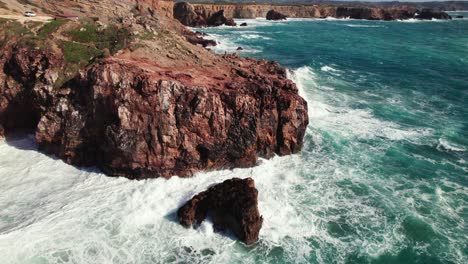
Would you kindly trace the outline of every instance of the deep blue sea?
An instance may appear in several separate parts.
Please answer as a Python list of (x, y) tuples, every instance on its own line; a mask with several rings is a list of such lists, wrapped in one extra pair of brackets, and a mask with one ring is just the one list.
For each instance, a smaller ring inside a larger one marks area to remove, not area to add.
[[(255, 168), (202, 173), (188, 179), (177, 178), (140, 181), (106, 177), (97, 171), (77, 169), (38, 152), (31, 137), (0, 142), (0, 263), (353, 263), (468, 263), (468, 20), (438, 21), (382, 21), (292, 19), (278, 22), (257, 19), (239, 21), (249, 23), (247, 27), (225, 27), (202, 29), (220, 43), (213, 51), (221, 53), (234, 51), (240, 46), (244, 48), (239, 55), (276, 60), (289, 69), (289, 76), (298, 84), (301, 95), (308, 100), (310, 121), (303, 151), (296, 155), (264, 160)], [(233, 177), (254, 177), (259, 193), (259, 208), (264, 220), (259, 243), (248, 247), (228, 235), (215, 233), (209, 220), (196, 230), (183, 228), (175, 221), (174, 212), (186, 200), (212, 184)]]

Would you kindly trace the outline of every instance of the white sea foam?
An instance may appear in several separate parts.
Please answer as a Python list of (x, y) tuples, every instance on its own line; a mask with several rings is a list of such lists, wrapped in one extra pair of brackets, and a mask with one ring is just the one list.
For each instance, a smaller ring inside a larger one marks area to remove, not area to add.
[(364, 28), (382, 28), (386, 26), (380, 25), (371, 25), (355, 24), (346, 24), (344, 25), (349, 27)]
[(462, 146), (449, 141), (443, 138), (439, 138), (437, 148), (439, 150), (444, 150), (456, 152), (462, 152), (466, 151), (466, 148)]
[[(313, 124), (346, 139), (355, 138), (365, 139), (384, 138), (391, 140), (416, 139), (431, 134), (433, 130), (427, 129), (418, 129), (410, 128), (406, 129), (394, 123), (377, 119), (369, 109), (355, 109), (344, 106), (338, 106), (327, 104), (325, 98), (321, 97), (320, 86), (315, 79), (317, 78), (315, 74), (310, 67), (302, 67), (290, 73), (289, 77), (295, 81), (301, 94), (308, 99), (309, 107), (309, 116)], [(325, 66), (321, 69), (327, 71), (333, 71), (327, 66)]]

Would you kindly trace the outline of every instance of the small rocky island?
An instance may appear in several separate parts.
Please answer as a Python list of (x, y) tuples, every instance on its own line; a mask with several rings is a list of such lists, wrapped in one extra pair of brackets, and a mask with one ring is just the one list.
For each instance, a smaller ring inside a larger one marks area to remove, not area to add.
[(222, 231), (230, 230), (235, 236), (248, 245), (254, 243), (258, 240), (259, 232), (262, 226), (263, 220), (259, 213), (258, 206), (258, 192), (256, 188), (253, 179), (249, 178), (245, 179), (233, 178), (211, 187), (206, 191), (202, 192), (195, 196), (179, 209), (177, 213), (178, 220), (184, 227), (199, 226), (208, 216), (212, 219), (215, 230)]
[(287, 16), (274, 10), (270, 10), (266, 15), (266, 19), (269, 20), (286, 20), (287, 18)]

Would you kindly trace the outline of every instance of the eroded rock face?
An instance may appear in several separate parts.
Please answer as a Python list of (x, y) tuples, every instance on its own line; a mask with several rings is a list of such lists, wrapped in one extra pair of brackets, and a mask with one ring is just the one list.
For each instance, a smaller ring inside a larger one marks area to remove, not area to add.
[[(224, 15), (228, 18), (242, 18), (240, 19), (251, 18), (266, 17), (267, 13), (272, 9), (290, 18), (324, 18), (329, 17), (344, 18), (348, 17), (357, 19), (378, 20), (395, 20), (415, 18), (416, 14), (420, 13), (416, 7), (405, 5), (396, 5), (387, 7), (363, 6), (321, 5), (270, 5), (264, 4), (260, 5), (252, 4), (192, 4), (194, 12), (198, 14), (211, 14), (220, 10), (224, 10)], [(429, 19), (433, 18), (442, 19), (450, 19), (446, 13), (432, 9), (431, 13), (417, 18), (420, 19)]]
[(191, 4), (184, 2), (175, 3), (173, 12), (176, 19), (180, 21), (183, 25), (187, 26), (196, 27), (214, 27), (223, 25), (232, 26), (236, 26), (236, 24), (232, 18), (226, 18), (224, 14), (224, 10), (219, 10), (215, 12), (197, 12)]
[(225, 80), (211, 85), (201, 86), (191, 85), (188, 76), (155, 76), (132, 64), (109, 60), (93, 67), (57, 91), (57, 95), (52, 104), (41, 118), (37, 128), (36, 136), (40, 150), (56, 155), (69, 163), (79, 165), (96, 165), (108, 174), (138, 179), (152, 177), (188, 176), (199, 170), (255, 166), (258, 157), (271, 157), (275, 154), (284, 155), (295, 153), (301, 149), (308, 120), (306, 102), (298, 95), (295, 85), (287, 79), (285, 70), (276, 63), (266, 61), (231, 57), (233, 63), (242, 62), (246, 70), (239, 69)]
[(287, 18), (286, 16), (274, 10), (269, 10), (266, 16), (267, 21), (268, 20), (286, 20)]
[(259, 213), (258, 206), (258, 192), (255, 186), (253, 179), (249, 178), (245, 179), (233, 178), (216, 185), (201, 193), (195, 196), (177, 211), (179, 223), (186, 227), (197, 226), (208, 216), (212, 217), (214, 228), (221, 231), (229, 229), (242, 241), (247, 244), (255, 243), (258, 239), (259, 232), (262, 226), (263, 220)]
[(57, 71), (62, 65), (60, 55), (48, 54), (38, 50), (21, 49), (9, 47), (3, 48), (3, 55), (0, 60), (0, 66), (3, 66), (3, 71), (0, 71), (0, 126), (2, 126), (3, 134), (19, 131), (34, 131), (41, 115), (52, 98), (53, 94), (53, 86), (58, 77)]

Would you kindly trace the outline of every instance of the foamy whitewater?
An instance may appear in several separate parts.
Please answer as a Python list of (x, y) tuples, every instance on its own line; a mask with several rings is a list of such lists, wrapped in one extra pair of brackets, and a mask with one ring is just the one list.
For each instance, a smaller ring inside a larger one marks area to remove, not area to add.
[[(289, 75), (297, 84), (301, 94), (309, 103), (310, 122), (303, 151), (296, 155), (260, 161), (256, 168), (200, 173), (192, 178), (157, 179), (138, 181), (107, 177), (92, 168), (76, 168), (38, 152), (32, 136), (21, 137), (0, 143), (0, 263), (468, 263), (468, 209), (468, 112), (468, 21), (389, 22), (329, 19), (323, 20), (299, 19), (277, 22), (259, 19), (237, 21), (249, 23), (247, 27), (226, 27), (203, 29), (221, 44), (214, 49), (218, 53), (233, 52), (241, 45), (244, 49), (241, 55), (277, 60), (289, 69)], [(211, 223), (206, 222), (197, 230), (184, 228), (176, 222), (175, 212), (185, 201), (211, 185), (233, 177), (253, 177), (259, 192), (259, 208), (264, 220), (259, 242), (248, 247), (228, 234), (215, 234)]]

